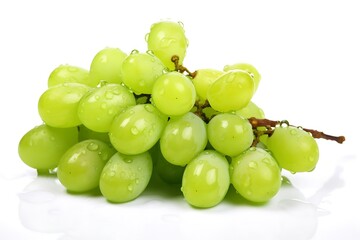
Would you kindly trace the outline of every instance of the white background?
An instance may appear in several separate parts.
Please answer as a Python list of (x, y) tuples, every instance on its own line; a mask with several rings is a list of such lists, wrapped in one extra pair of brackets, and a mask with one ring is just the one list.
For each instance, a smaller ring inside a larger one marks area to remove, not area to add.
[[(358, 139), (360, 44), (360, 9), (356, 0), (306, 0), (298, 1), (282, 0), (260, 1), (179, 1), (160, 0), (142, 1), (135, 0), (127, 1), (16, 0), (8, 1), (0, 1), (0, 75), (1, 79), (0, 98), (1, 125), (0, 208), (0, 239), (153, 239), (302, 239), (359, 239), (359, 170)], [(35, 171), (24, 165), (17, 155), (17, 144), (24, 133), (42, 122), (37, 114), (37, 103), (39, 95), (47, 88), (47, 79), (51, 71), (60, 64), (70, 64), (88, 68), (95, 53), (105, 47), (118, 47), (129, 53), (132, 49), (147, 50), (144, 38), (152, 23), (165, 18), (183, 22), (190, 45), (184, 65), (193, 70), (208, 67), (222, 69), (223, 65), (246, 61), (257, 67), (262, 76), (262, 81), (254, 98), (255, 102), (263, 108), (268, 118), (277, 120), (288, 119), (292, 124), (320, 130), (336, 135), (346, 135), (347, 141), (342, 145), (319, 139), (320, 161), (314, 172), (293, 175), (285, 173), (292, 185), (283, 187), (277, 196), (268, 204), (259, 206), (248, 204), (231, 195), (215, 208), (204, 210), (192, 209), (175, 190), (161, 184), (153, 186), (138, 199), (126, 204), (109, 204), (101, 197), (68, 195), (54, 178), (37, 178)]]

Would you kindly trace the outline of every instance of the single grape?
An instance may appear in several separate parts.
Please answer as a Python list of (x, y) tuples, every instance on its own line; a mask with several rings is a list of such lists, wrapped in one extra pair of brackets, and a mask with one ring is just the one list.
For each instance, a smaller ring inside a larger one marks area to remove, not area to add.
[(267, 146), (281, 167), (289, 171), (294, 172), (304, 172), (311, 171), (315, 168), (319, 158), (319, 151), (317, 143), (311, 134), (299, 128), (288, 126), (286, 127), (277, 127), (267, 141)]
[(207, 98), (207, 93), (210, 86), (225, 72), (213, 69), (200, 69), (196, 71), (196, 75), (195, 76), (192, 80), (197, 94), (200, 98), (202, 100), (206, 100)]
[(157, 78), (162, 75), (165, 70), (164, 64), (154, 55), (150, 53), (141, 53), (134, 51), (127, 57), (126, 57), (122, 64), (123, 82), (133, 91), (137, 94), (151, 94), (153, 86)]
[(165, 65), (169, 70), (174, 70), (175, 66), (171, 59), (174, 55), (179, 56), (179, 64), (183, 64), (182, 63), (185, 57), (188, 44), (182, 24), (174, 22), (168, 21), (163, 21), (155, 23), (151, 26), (150, 32), (146, 35), (146, 39), (148, 47)]
[(166, 126), (160, 139), (160, 145), (162, 154), (166, 160), (172, 164), (180, 166), (184, 166), (190, 162), (193, 158), (205, 149), (207, 143), (207, 139), (206, 126), (203, 120), (191, 112), (189, 112), (184, 115), (180, 117), (175, 117), (170, 119)]
[(78, 111), (78, 106), (81, 99), (91, 88), (87, 85), (76, 83), (66, 83), (62, 84), (59, 84), (49, 88), (41, 95), (38, 104), (38, 108), (39, 114), (42, 119), (47, 125), (60, 128), (64, 128), (73, 127), (81, 124), (77, 111)]
[(106, 143), (110, 144), (110, 141), (109, 136), (107, 132), (97, 132), (89, 129), (85, 126), (84, 125), (80, 125), (79, 127), (78, 125), (79, 138), (79, 142), (82, 141), (89, 139), (94, 139), (99, 140)]
[(245, 118), (249, 118), (254, 117), (260, 119), (264, 119), (265, 117), (264, 111), (254, 103), (255, 102), (250, 101), (247, 106), (241, 109), (240, 109), (235, 112), (236, 114), (241, 116)]
[(118, 83), (118, 84), (122, 83), (122, 75), (121, 68), (123, 61), (127, 56), (125, 53), (118, 48), (104, 48), (97, 53), (94, 57), (91, 63), (90, 68), (90, 76), (92, 81), (98, 84), (101, 81), (105, 81), (109, 83)]
[(182, 191), (187, 202), (193, 206), (201, 208), (207, 208), (215, 206), (222, 201), (226, 194), (230, 185), (229, 168), (229, 163), (225, 157), (217, 152), (212, 150), (205, 150), (192, 160), (186, 167), (183, 175), (182, 184)]
[(212, 118), (208, 124), (207, 132), (209, 141), (212, 146), (218, 151), (226, 155), (234, 157), (238, 155), (247, 149), (252, 145), (254, 138), (252, 127), (248, 120), (241, 117), (237, 115), (229, 113), (221, 113)]
[(234, 70), (226, 73), (221, 76), (212, 84), (208, 90), (207, 98), (212, 108), (218, 111), (222, 112), (226, 112), (235, 111), (245, 107), (249, 104), (254, 92), (254, 82), (250, 75), (247, 72), (239, 70)]
[(119, 84), (109, 83), (95, 89), (84, 96), (81, 100), (79, 104), (78, 111), (78, 115), (81, 123), (91, 130), (99, 132), (108, 132), (115, 116), (119, 114), (123, 110), (128, 107), (136, 105), (136, 101), (134, 95), (125, 87)]
[(51, 87), (59, 84), (66, 83), (79, 83), (87, 85), (91, 87), (94, 87), (98, 84), (90, 78), (89, 71), (79, 67), (70, 65), (60, 65), (52, 71), (48, 79), (48, 87)]
[(154, 172), (156, 172), (164, 182), (171, 184), (179, 184), (182, 182), (182, 178), (185, 167), (181, 166), (174, 165), (168, 162), (163, 156), (160, 149), (160, 145), (158, 142), (150, 151), (154, 165)]
[(57, 176), (62, 185), (69, 191), (74, 192), (85, 192), (94, 189), (98, 186), (101, 172), (106, 163), (116, 151), (107, 144), (98, 140), (90, 139), (76, 144), (66, 151), (60, 160), (57, 170)]
[(189, 78), (180, 73), (176, 72), (169, 72), (160, 76), (156, 81), (153, 87), (152, 96), (152, 100), (155, 105), (160, 111), (166, 115), (171, 116), (177, 116), (182, 115), (190, 111), (194, 105), (196, 98), (196, 92), (194, 86)]
[(257, 70), (253, 65), (246, 63), (239, 63), (231, 65), (227, 65), (223, 68), (225, 72), (233, 70), (243, 70), (249, 73), (252, 78), (253, 78), (254, 82), (254, 91), (255, 93), (257, 89), (261, 79), (261, 76)]
[(117, 203), (130, 201), (136, 198), (144, 191), (150, 180), (153, 166), (151, 157), (148, 151), (137, 155), (126, 155), (119, 153), (114, 154), (103, 169), (101, 174), (99, 186), (102, 194), (108, 201)]
[(139, 105), (133, 106), (126, 109), (115, 118), (110, 128), (109, 134), (111, 143), (120, 153), (132, 155), (133, 154), (139, 154), (148, 150), (155, 145), (155, 144), (159, 139), (167, 121), (167, 117), (159, 112), (152, 104), (140, 104)]
[(281, 184), (281, 171), (275, 159), (269, 153), (262, 149), (253, 147), (240, 155), (232, 159), (230, 169), (231, 182), (239, 194), (249, 201), (256, 202), (266, 202), (276, 195), (280, 188)]
[(65, 152), (69, 148), (73, 145), (78, 142), (78, 133), (76, 127), (59, 129), (51, 127), (45, 124), (36, 127), (27, 132), (21, 139), (18, 146), (18, 152), (21, 159), (24, 163), (33, 168), (40, 170), (48, 170), (56, 168), (61, 157)]

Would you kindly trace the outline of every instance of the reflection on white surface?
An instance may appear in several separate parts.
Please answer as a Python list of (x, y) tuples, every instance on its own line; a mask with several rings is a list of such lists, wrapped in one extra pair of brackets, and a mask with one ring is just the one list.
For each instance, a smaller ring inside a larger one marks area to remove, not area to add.
[(148, 189), (137, 200), (123, 204), (111, 204), (96, 193), (81, 195), (68, 194), (55, 177), (37, 177), (19, 195), (19, 216), (23, 226), (33, 231), (49, 233), (57, 233), (62, 235), (54, 239), (68, 240), (73, 239), (147, 239), (151, 238), (162, 239), (273, 239), (280, 240), (284, 239), (302, 240), (311, 238), (317, 231), (319, 217), (332, 214), (321, 206), (323, 199), (335, 190), (343, 186), (341, 175), (342, 168), (337, 166), (333, 173), (311, 197), (305, 198), (303, 194), (286, 180), (277, 196), (269, 203), (265, 205), (251, 205), (237, 195), (232, 188), (224, 201), (216, 207), (211, 209), (194, 209), (187, 204), (178, 190), (153, 179)]

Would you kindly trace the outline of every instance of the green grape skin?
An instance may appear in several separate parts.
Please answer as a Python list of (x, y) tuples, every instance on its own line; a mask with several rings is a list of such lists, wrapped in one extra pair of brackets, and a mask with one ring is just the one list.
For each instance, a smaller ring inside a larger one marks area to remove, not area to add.
[(122, 68), (123, 80), (124, 84), (137, 94), (151, 94), (153, 86), (157, 78), (165, 72), (165, 67), (163, 63), (154, 55), (149, 52), (147, 53), (140, 53), (134, 50), (130, 55), (126, 57), (122, 64)]
[(156, 81), (153, 87), (152, 94), (152, 101), (159, 110), (166, 115), (171, 116), (179, 116), (184, 114), (190, 111), (193, 107), (195, 103), (196, 97), (196, 93), (195, 88), (193, 84), (189, 78), (180, 73), (176, 72), (169, 72), (160, 76)]
[(289, 171), (294, 173), (299, 172), (306, 172), (314, 170), (318, 161), (319, 157), (319, 151), (317, 143), (311, 134), (299, 128), (289, 126), (285, 127), (276, 127), (272, 135), (267, 140), (267, 146), (281, 167)]
[(167, 161), (162, 154), (160, 148), (160, 146), (159, 141), (154, 147), (150, 149), (150, 154), (151, 154), (154, 165), (154, 170), (163, 181), (169, 184), (181, 184), (182, 180), (183, 173), (185, 169), (185, 167), (172, 164)]
[(80, 193), (92, 190), (98, 187), (101, 173), (105, 165), (112, 155), (113, 155), (117, 152), (107, 144), (98, 140), (92, 139), (85, 140), (74, 145), (65, 152), (61, 158), (57, 170), (57, 176), (62, 185), (70, 192), (75, 192)]
[(140, 104), (139, 105), (133, 106), (126, 109), (117, 116), (115, 118), (110, 128), (109, 134), (111, 142), (118, 152), (129, 155), (138, 154), (147, 151), (153, 147), (159, 139), (167, 121), (167, 117), (159, 112), (152, 104)]
[(252, 127), (248, 120), (241, 117), (235, 114), (227, 113), (221, 113), (212, 118), (208, 124), (207, 131), (210, 144), (218, 151), (226, 155), (234, 157), (238, 155), (249, 148), (252, 144), (254, 137)]
[(92, 130), (98, 132), (109, 132), (110, 127), (115, 116), (119, 114), (123, 110), (128, 107), (136, 105), (136, 101), (134, 95), (125, 87), (120, 84), (108, 83), (98, 88), (94, 89), (83, 97), (80, 102), (78, 108), (78, 115), (80, 120), (83, 125)]
[(281, 171), (275, 159), (271, 155), (270, 153), (260, 148), (253, 147), (238, 156), (233, 158), (232, 159), (230, 167), (230, 175), (232, 184), (238, 193), (246, 199), (253, 202), (267, 202), (276, 195), (280, 188), (281, 184)]
[(252, 98), (254, 91), (254, 82), (250, 75), (246, 72), (241, 70), (233, 70), (227, 72), (218, 78), (210, 87), (207, 94), (207, 98), (212, 108), (220, 112), (229, 112), (238, 110), (247, 106)]
[(90, 74), (91, 80), (98, 84), (103, 81), (110, 83), (114, 83), (121, 84), (122, 82), (122, 75), (121, 68), (123, 61), (128, 55), (118, 48), (104, 48), (97, 53), (94, 57), (91, 63), (90, 68)]
[(79, 142), (82, 141), (90, 139), (94, 139), (99, 140), (106, 143), (110, 144), (109, 134), (106, 132), (97, 132), (87, 128), (87, 127), (83, 125), (79, 125), (81, 126), (78, 126)]
[(172, 164), (180, 166), (184, 166), (190, 162), (194, 157), (204, 150), (207, 144), (207, 139), (206, 126), (203, 120), (191, 112), (189, 112), (184, 115), (180, 117), (175, 117), (170, 119), (167, 124), (160, 138), (160, 146), (162, 154), (167, 161)]
[(51, 127), (45, 124), (43, 124), (33, 128), (24, 135), (21, 139), (18, 145), (18, 153), (22, 161), (27, 165), (32, 168), (40, 170), (49, 170), (53, 169), (57, 167), (61, 157), (65, 152), (70, 147), (78, 142), (78, 133), (76, 127), (59, 129)]
[(196, 75), (195, 76), (192, 80), (197, 94), (201, 100), (206, 100), (207, 98), (207, 93), (210, 86), (225, 72), (213, 69), (200, 69), (196, 71)]
[(236, 64), (231, 65), (227, 65), (224, 67), (224, 71), (227, 72), (233, 70), (243, 70), (249, 73), (252, 78), (253, 78), (254, 82), (254, 93), (257, 90), (261, 79), (261, 76), (257, 69), (252, 65), (247, 63), (238, 63)]
[(95, 87), (98, 83), (91, 80), (90, 76), (89, 71), (79, 67), (71, 65), (60, 65), (52, 71), (48, 79), (48, 87), (52, 87), (59, 84), (66, 83), (79, 83), (87, 85), (91, 87)]
[(76, 83), (63, 83), (47, 89), (40, 97), (38, 103), (38, 108), (39, 114), (42, 120), (48, 125), (54, 127), (63, 128), (67, 128), (77, 126), (81, 124), (77, 111), (78, 111), (78, 106), (81, 99), (91, 88), (87, 85)]
[(192, 160), (185, 168), (182, 181), (182, 191), (186, 201), (192, 206), (200, 208), (207, 208), (214, 207), (222, 201), (226, 194), (230, 185), (229, 164), (226, 158), (219, 153), (213, 150), (205, 150)]
[(179, 56), (179, 64), (182, 64), (186, 54), (186, 50), (188, 45), (188, 41), (186, 38), (184, 29), (181, 23), (174, 22), (170, 21), (162, 21), (153, 24), (150, 29), (150, 32), (146, 36), (147, 45), (149, 50), (153, 52), (165, 65), (169, 70), (175, 70), (175, 66), (171, 59), (174, 55)]
[(265, 117), (264, 111), (253, 102), (251, 100), (248, 105), (245, 107), (234, 112), (236, 113), (236, 114), (241, 116), (245, 118), (249, 118), (254, 117), (258, 119), (264, 119)]
[(151, 155), (147, 152), (135, 155), (126, 155), (119, 153), (114, 154), (103, 169), (100, 178), (99, 186), (102, 194), (108, 201), (116, 203), (127, 202), (135, 199), (145, 190), (151, 178), (153, 166)]

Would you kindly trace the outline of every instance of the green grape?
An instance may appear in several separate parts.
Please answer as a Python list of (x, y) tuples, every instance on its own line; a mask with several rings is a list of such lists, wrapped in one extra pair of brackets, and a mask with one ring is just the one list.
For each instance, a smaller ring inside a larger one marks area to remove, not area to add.
[(155, 145), (155, 144), (159, 139), (162, 132), (165, 127), (167, 121), (167, 117), (159, 112), (152, 104), (140, 104), (128, 108), (119, 114), (114, 120), (110, 128), (109, 134), (111, 143), (120, 153), (132, 155), (133, 154), (139, 154), (148, 150)]
[(276, 195), (280, 188), (281, 184), (281, 171), (276, 161), (269, 153), (262, 149), (253, 147), (240, 155), (232, 159), (230, 171), (231, 182), (239, 194), (249, 201), (256, 202), (266, 202)]
[(277, 127), (267, 141), (267, 146), (281, 167), (285, 169), (294, 173), (297, 172), (304, 172), (311, 171), (315, 168), (319, 158), (319, 151), (317, 143), (311, 134), (299, 128), (289, 126), (285, 127)]
[(261, 76), (255, 67), (250, 64), (244, 63), (239, 63), (231, 65), (227, 65), (223, 68), (225, 72), (233, 70), (243, 70), (249, 73), (252, 78), (253, 78), (254, 82), (254, 91), (255, 93), (257, 89), (261, 79)]
[(210, 86), (221, 76), (224, 72), (212, 69), (200, 69), (196, 71), (196, 74), (192, 81), (196, 90), (197, 95), (201, 98), (199, 99), (206, 100), (207, 98), (207, 93)]
[(207, 131), (210, 144), (218, 151), (226, 155), (234, 157), (238, 155), (250, 147), (254, 139), (252, 127), (248, 120), (241, 117), (237, 115), (229, 113), (223, 113), (217, 115), (210, 120)]
[(206, 126), (203, 120), (191, 112), (189, 112), (184, 115), (180, 117), (175, 117), (170, 119), (165, 128), (160, 139), (160, 146), (162, 154), (166, 160), (172, 164), (180, 166), (184, 166), (190, 162), (195, 156), (205, 149), (207, 142)]
[(182, 115), (188, 112), (193, 108), (196, 98), (196, 92), (194, 86), (189, 78), (180, 73), (176, 72), (168, 72), (159, 77), (156, 81), (153, 87), (152, 96), (152, 100), (155, 105), (160, 111), (166, 115), (171, 116), (177, 116)]
[(109, 202), (125, 202), (130, 201), (136, 198), (144, 191), (150, 180), (153, 166), (151, 157), (148, 151), (137, 155), (126, 155), (118, 153), (112, 156), (103, 169), (101, 174), (99, 186), (102, 194)]
[(154, 165), (154, 172), (156, 172), (164, 182), (171, 184), (179, 184), (182, 182), (182, 178), (185, 167), (181, 166), (174, 165), (168, 162), (163, 156), (160, 149), (160, 145), (158, 142), (150, 151)]
[(89, 129), (85, 126), (83, 125), (79, 125), (81, 126), (78, 126), (79, 137), (79, 141), (83, 141), (89, 139), (94, 139), (99, 140), (103, 142), (111, 144), (110, 143), (110, 141), (109, 136), (107, 132), (97, 132)]
[(81, 100), (79, 104), (78, 111), (78, 115), (81, 123), (91, 130), (99, 132), (108, 132), (115, 116), (119, 114), (123, 110), (128, 107), (136, 105), (136, 101), (134, 95), (125, 87), (119, 84), (109, 83), (95, 89), (84, 96)]
[(81, 124), (77, 111), (78, 111), (78, 106), (81, 99), (91, 88), (87, 85), (76, 83), (63, 83), (47, 89), (40, 97), (38, 104), (38, 110), (41, 118), (47, 125), (60, 128), (64, 128), (73, 127)]
[(18, 146), (18, 152), (21, 159), (24, 163), (33, 168), (40, 170), (47, 170), (56, 168), (61, 157), (65, 152), (69, 148), (73, 145), (78, 142), (78, 133), (76, 127), (59, 129), (60, 128), (54, 128), (44, 124), (36, 127), (27, 132), (21, 139)]
[(187, 202), (193, 206), (201, 208), (207, 208), (212, 207), (220, 203), (227, 193), (230, 184), (229, 167), (229, 163), (225, 157), (217, 152), (212, 150), (205, 150), (190, 162), (186, 167), (183, 175), (182, 184), (182, 191)]
[(157, 78), (165, 72), (165, 67), (163, 63), (154, 55), (150, 53), (139, 53), (138, 51), (134, 51), (123, 61), (122, 66), (123, 82), (133, 91), (137, 94), (151, 94), (153, 86)]
[(165, 65), (169, 70), (174, 70), (175, 66), (171, 59), (174, 55), (179, 56), (179, 64), (183, 64), (182, 63), (185, 57), (188, 44), (182, 24), (174, 22), (168, 21), (163, 21), (155, 23), (151, 26), (150, 32), (146, 35), (146, 39), (148, 47)]
[(60, 160), (57, 170), (57, 176), (62, 185), (69, 191), (74, 192), (85, 192), (96, 188), (99, 184), (100, 175), (103, 168), (112, 155), (114, 155), (116, 151), (107, 144), (98, 140), (91, 139), (85, 140), (74, 145), (66, 151)]
[(89, 71), (76, 66), (68, 65), (60, 65), (52, 71), (48, 79), (48, 87), (51, 87), (59, 84), (66, 83), (79, 83), (87, 85), (91, 87), (95, 87), (97, 84), (97, 82), (92, 81), (91, 77), (90, 79)]
[(118, 83), (118, 84), (122, 83), (122, 75), (121, 68), (123, 61), (127, 56), (124, 52), (117, 48), (105, 48), (98, 52), (93, 59), (91, 63), (90, 70), (90, 76), (92, 80), (97, 83), (100, 83), (100, 81), (105, 81), (109, 83)]
[(250, 101), (247, 106), (241, 109), (236, 111), (236, 115), (239, 115), (245, 118), (249, 118), (254, 117), (260, 119), (264, 119), (265, 117), (265, 115), (262, 109), (255, 104), (254, 102)]
[(224, 74), (215, 81), (210, 87), (207, 94), (207, 98), (212, 108), (218, 111), (222, 112), (226, 112), (235, 111), (242, 108), (246, 107), (249, 103), (253, 95), (254, 91), (254, 82), (250, 75), (247, 72), (239, 70), (233, 70)]

